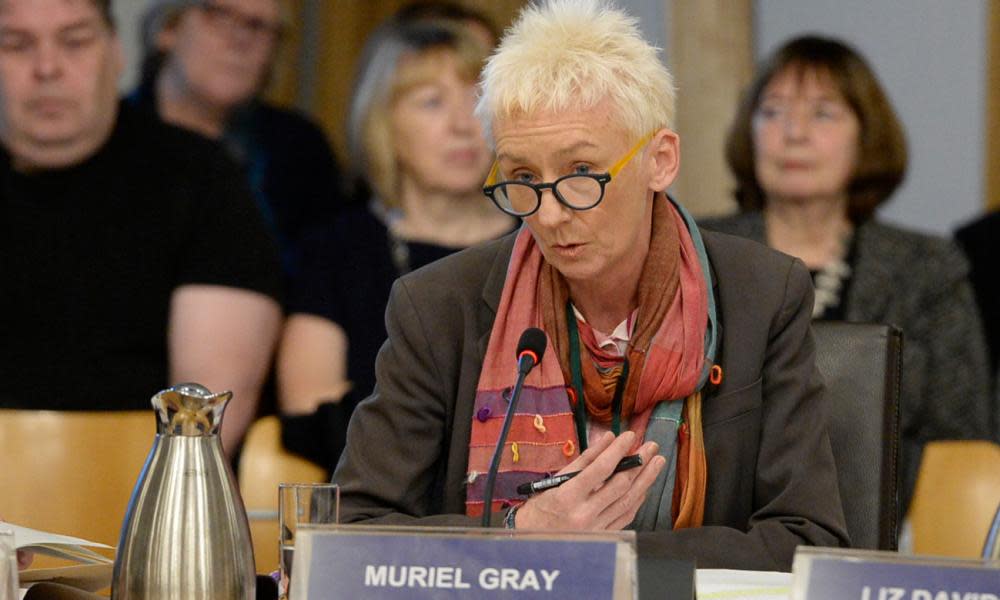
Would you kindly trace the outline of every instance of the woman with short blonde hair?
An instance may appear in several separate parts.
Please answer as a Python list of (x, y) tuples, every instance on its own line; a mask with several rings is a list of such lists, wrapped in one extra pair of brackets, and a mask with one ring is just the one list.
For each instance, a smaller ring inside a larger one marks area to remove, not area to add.
[[(685, 558), (705, 567), (789, 570), (796, 546), (848, 544), (825, 420), (827, 411), (809, 333), (809, 275), (800, 262), (744, 240), (700, 231), (681, 205), (664, 195), (679, 169), (679, 138), (671, 128), (674, 90), (655, 49), (640, 38), (636, 20), (604, 1), (552, 0), (528, 5), (483, 70), (478, 113), (490, 135), (497, 157), (483, 191), (503, 214), (523, 219), (524, 227), (504, 238), (449, 257), (397, 280), (385, 315), (388, 337), (376, 361), (377, 386), (351, 419), (346, 450), (333, 478), (341, 487), (341, 518), (346, 522), (445, 525), (491, 524), (526, 530), (637, 530), (639, 555)], [(516, 405), (510, 390), (523, 363), (535, 362)], [(522, 352), (521, 339), (545, 339), (548, 351)], [(572, 479), (550, 489), (552, 475), (579, 471)]]

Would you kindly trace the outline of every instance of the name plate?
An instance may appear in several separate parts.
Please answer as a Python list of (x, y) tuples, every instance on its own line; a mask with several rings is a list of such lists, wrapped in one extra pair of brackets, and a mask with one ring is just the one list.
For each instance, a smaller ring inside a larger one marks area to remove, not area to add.
[(926, 600), (1000, 600), (1000, 561), (950, 559), (946, 558), (909, 556), (888, 552), (862, 551), (816, 548), (800, 548), (796, 553), (793, 565), (792, 600)]
[(292, 600), (377, 599), (412, 599), (454, 597), (475, 598), (563, 598), (596, 599), (631, 598), (635, 587), (635, 537), (633, 532), (562, 534), (483, 529), (327, 525), (323, 526), (302, 526), (298, 531), (290, 592)]

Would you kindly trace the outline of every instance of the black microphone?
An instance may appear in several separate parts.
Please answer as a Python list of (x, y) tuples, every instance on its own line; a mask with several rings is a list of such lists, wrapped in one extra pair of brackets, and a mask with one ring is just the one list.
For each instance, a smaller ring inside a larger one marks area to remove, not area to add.
[(499, 469), (502, 455), (505, 444), (521, 393), (524, 381), (529, 372), (540, 363), (547, 347), (547, 339), (545, 333), (537, 328), (528, 328), (522, 334), (518, 343), (516, 353), (518, 364), (518, 374), (514, 388), (509, 400), (508, 407), (494, 453), (489, 470), (484, 493), (484, 505), (482, 519), (482, 527), (489, 527), (491, 523), (492, 504), (495, 482)]
[(532, 327), (525, 330), (520, 337), (516, 352), (518, 363), (518, 373), (525, 375), (535, 366), (540, 363), (547, 346), (547, 339), (545, 333), (540, 329)]

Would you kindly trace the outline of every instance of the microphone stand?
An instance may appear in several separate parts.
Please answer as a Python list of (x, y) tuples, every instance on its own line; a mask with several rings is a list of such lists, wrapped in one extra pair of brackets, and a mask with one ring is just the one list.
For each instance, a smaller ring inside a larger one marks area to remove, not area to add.
[(534, 353), (528, 352), (522, 352), (518, 360), (518, 376), (508, 404), (507, 410), (499, 437), (492, 459), (486, 483), (484, 494), (484, 508), (481, 523), (482, 527), (490, 527), (495, 482), (499, 469), (503, 451), (526, 377), (536, 363)]

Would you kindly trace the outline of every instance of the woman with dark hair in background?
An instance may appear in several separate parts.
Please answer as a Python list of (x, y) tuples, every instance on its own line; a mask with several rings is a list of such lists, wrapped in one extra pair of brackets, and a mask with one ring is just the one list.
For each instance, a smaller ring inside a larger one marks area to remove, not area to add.
[(513, 230), (516, 220), (494, 210), (480, 193), (492, 158), (478, 120), (474, 117), (475, 85), (487, 51), (466, 29), (441, 22), (422, 20), (405, 22), (393, 19), (382, 26), (367, 41), (353, 94), (347, 128), (350, 165), (366, 203), (345, 211), (331, 228), (318, 228), (305, 244), (303, 268), (294, 281), (290, 302), (290, 314), (278, 355), (278, 380), (285, 446), (332, 470), (343, 447), (347, 423), (354, 406), (373, 390), (375, 356), (386, 336), (384, 314), (391, 286), (397, 277), (454, 252)]
[(144, 64), (141, 84), (130, 98), (136, 105), (147, 108), (164, 120), (222, 142), (246, 171), (259, 208), (279, 243), (286, 275), (293, 274), (299, 242), (304, 230), (318, 221), (331, 221), (340, 203), (340, 183), (336, 161), (324, 133), (311, 121), (299, 113), (268, 104), (259, 97), (273, 65), (282, 30), (282, 3), (278, 0), (156, 0), (143, 21)]
[(812, 272), (815, 291), (814, 319), (886, 323), (898, 326), (904, 333), (902, 383), (902, 511), (906, 510), (913, 490), (924, 443), (937, 439), (989, 438), (990, 434), (989, 372), (981, 325), (967, 277), (968, 266), (960, 251), (947, 241), (889, 226), (874, 218), (875, 209), (890, 197), (902, 180), (908, 160), (903, 129), (872, 70), (854, 50), (837, 40), (808, 36), (790, 40), (764, 62), (739, 109), (727, 139), (726, 158), (738, 182), (735, 194), (742, 212), (736, 216), (705, 222), (706, 227), (755, 239), (803, 260)]

